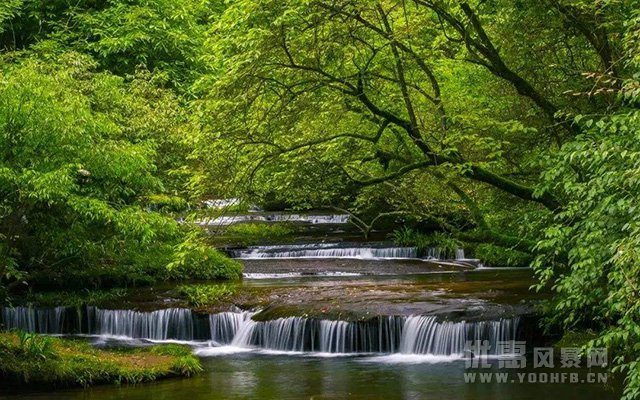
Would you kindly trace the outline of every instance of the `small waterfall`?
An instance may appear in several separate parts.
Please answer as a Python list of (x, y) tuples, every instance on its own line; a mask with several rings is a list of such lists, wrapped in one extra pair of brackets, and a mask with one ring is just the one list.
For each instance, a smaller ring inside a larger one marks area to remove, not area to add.
[(335, 258), (370, 259), (406, 259), (417, 258), (417, 249), (414, 247), (340, 247), (340, 244), (316, 244), (293, 246), (254, 246), (244, 250), (233, 251), (232, 256), (242, 259), (268, 259), (291, 258)]
[[(255, 347), (272, 350), (291, 351), (306, 351), (309, 347), (308, 342), (312, 337), (315, 330), (314, 323), (300, 317), (290, 317), (267, 321), (258, 322), (252, 321), (247, 321), (238, 332), (238, 336), (233, 340), (232, 345), (239, 347)], [(311, 343), (311, 348), (314, 348), (313, 343)]]
[(345, 214), (323, 215), (289, 214), (272, 214), (268, 215), (254, 214), (241, 215), (223, 216), (215, 218), (199, 220), (195, 223), (204, 226), (226, 226), (239, 223), (248, 222), (287, 222), (304, 223), (317, 225), (332, 224), (346, 224), (349, 220), (349, 215)]
[(246, 249), (231, 251), (231, 257), (242, 259), (281, 259), (304, 258), (319, 258), (338, 259), (342, 258), (357, 259), (416, 259), (420, 258), (438, 260), (455, 259), (460, 260), (465, 259), (464, 249), (460, 248), (454, 251), (435, 247), (420, 251), (415, 247), (398, 247), (379, 245), (364, 246), (354, 243), (312, 243), (306, 244), (259, 246), (251, 246)]
[(239, 329), (246, 321), (250, 321), (251, 316), (255, 313), (245, 312), (221, 312), (223, 313), (211, 314), (209, 316), (209, 320), (211, 339), (218, 344), (231, 344)]
[(449, 259), (461, 260), (465, 259), (465, 252), (463, 248), (459, 248), (452, 252), (451, 250), (436, 247), (432, 247), (427, 249), (423, 251), (423, 258), (437, 260), (451, 260)]
[(203, 201), (203, 203), (207, 208), (220, 209), (226, 208), (234, 206), (240, 205), (242, 199), (236, 198), (230, 198), (228, 199), (212, 199)]
[(488, 354), (500, 354), (496, 344), (501, 341), (512, 341), (517, 339), (519, 318), (474, 322), (464, 322), (439, 321), (433, 316), (382, 316), (363, 321), (324, 320), (298, 317), (290, 317), (264, 321), (254, 321), (252, 312), (226, 312), (208, 315), (208, 318), (201, 318), (187, 309), (174, 308), (149, 312), (142, 312), (127, 310), (103, 310), (93, 307), (78, 309), (62, 307), (38, 310), (24, 307), (0, 308), (0, 325), (7, 329), (20, 329), (32, 332), (51, 334), (77, 333), (157, 340), (211, 341), (212, 346), (230, 345), (241, 348), (304, 352), (345, 353), (390, 353), (448, 355), (464, 355), (467, 341), (489, 341), (491, 347)]
[(400, 352), (407, 354), (428, 354), (439, 355), (464, 354), (466, 341), (478, 341), (487, 340), (491, 345), (488, 354), (498, 354), (497, 342), (515, 340), (517, 331), (518, 319), (504, 319), (497, 321), (486, 321), (471, 323), (463, 322), (438, 322), (434, 316), (411, 316), (406, 319), (402, 336)]
[(16, 329), (20, 329), (29, 332), (36, 332), (50, 334), (58, 334), (63, 333), (64, 321), (66, 307), (58, 307), (51, 309), (36, 309), (25, 307), (14, 307), (16, 308), (3, 307), (0, 313), (2, 317), (1, 321), (5, 329), (9, 330)]
[(181, 309), (171, 308), (150, 312), (140, 312), (128, 310), (95, 310), (95, 329), (92, 333), (101, 335), (120, 336), (132, 338), (140, 338), (158, 340), (176, 339), (179, 340), (194, 340), (194, 330), (192, 314), (189, 309)]

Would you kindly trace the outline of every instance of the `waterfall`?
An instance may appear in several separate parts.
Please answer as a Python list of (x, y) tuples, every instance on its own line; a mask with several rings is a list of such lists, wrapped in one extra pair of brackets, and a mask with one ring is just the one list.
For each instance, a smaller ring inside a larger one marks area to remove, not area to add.
[(472, 323), (463, 322), (438, 322), (434, 316), (411, 316), (406, 318), (401, 343), (400, 352), (407, 354), (429, 354), (440, 355), (463, 354), (467, 341), (478, 341), (487, 340), (491, 345), (488, 354), (498, 354), (497, 342), (515, 340), (517, 331), (517, 319), (504, 319), (497, 321), (484, 321)]
[(209, 316), (209, 320), (211, 339), (218, 344), (230, 344), (233, 340), (242, 324), (249, 320), (254, 313), (246, 312), (221, 312), (223, 313), (211, 314)]
[(467, 341), (488, 341), (491, 346), (488, 354), (500, 354), (496, 344), (501, 341), (512, 341), (517, 339), (519, 318), (474, 322), (439, 321), (435, 316), (379, 316), (366, 321), (325, 320), (299, 317), (290, 317), (264, 321), (254, 321), (252, 312), (223, 312), (201, 317), (187, 309), (172, 308), (150, 312), (143, 312), (128, 310), (104, 310), (93, 307), (86, 307), (81, 309), (58, 307), (54, 309), (35, 309), (23, 307), (9, 308), (0, 308), (0, 325), (7, 329), (21, 329), (26, 331), (50, 334), (63, 334), (76, 333), (157, 340), (209, 341), (215, 347), (227, 345), (249, 349), (259, 349), (285, 351), (335, 353), (390, 353), (444, 355), (463, 355)]
[(459, 248), (452, 252), (451, 250), (436, 247), (432, 247), (427, 249), (423, 251), (423, 257), (427, 259), (440, 260), (445, 260), (450, 259), (461, 260), (465, 259), (465, 253), (463, 248)]
[(346, 224), (349, 220), (349, 215), (345, 214), (323, 215), (289, 214), (272, 214), (268, 215), (254, 214), (240, 215), (222, 216), (215, 218), (199, 220), (194, 222), (202, 226), (226, 226), (239, 223), (248, 222), (291, 222), (312, 224), (316, 225), (331, 224)]
[(343, 258), (366, 259), (406, 259), (417, 258), (417, 249), (414, 247), (339, 247), (338, 243), (332, 244), (318, 244), (291, 246), (254, 246), (244, 250), (233, 251), (232, 256), (242, 259), (268, 259), (291, 258)]
[(452, 259), (465, 259), (464, 249), (456, 249), (455, 251), (434, 247), (419, 252), (416, 247), (398, 247), (379, 245), (375, 246), (364, 246), (353, 243), (313, 243), (307, 244), (258, 246), (251, 246), (246, 249), (232, 251), (231, 256), (235, 258), (244, 259), (325, 258), (338, 259), (342, 258), (359, 259), (413, 259), (420, 258), (437, 260)]
[(64, 320), (66, 307), (58, 307), (51, 309), (36, 309), (25, 307), (17, 307), (13, 308), (5, 307), (1, 311), (1, 321), (5, 329), (9, 330), (16, 329), (20, 329), (29, 332), (36, 332), (50, 334), (58, 334), (63, 333)]
[(175, 339), (182, 340), (193, 340), (194, 336), (193, 334), (194, 330), (192, 314), (189, 309), (181, 309), (171, 308), (150, 312), (140, 312), (128, 310), (95, 310), (95, 329), (92, 333), (101, 335), (118, 336), (122, 336), (132, 338), (141, 338), (159, 340)]
[(516, 340), (518, 319), (504, 319), (497, 321), (469, 322), (438, 322), (434, 316), (411, 316), (409, 317), (378, 317), (377, 321), (357, 322), (326, 320), (315, 320), (298, 317), (291, 317), (261, 322), (246, 320), (231, 344), (234, 346), (285, 351), (338, 353), (392, 353), (446, 355), (463, 355), (467, 341), (488, 340), (491, 345), (489, 354), (497, 354), (497, 342)]
[(242, 199), (236, 198), (230, 198), (228, 199), (212, 199), (203, 201), (203, 204), (208, 208), (218, 209), (222, 209), (234, 206), (240, 205)]

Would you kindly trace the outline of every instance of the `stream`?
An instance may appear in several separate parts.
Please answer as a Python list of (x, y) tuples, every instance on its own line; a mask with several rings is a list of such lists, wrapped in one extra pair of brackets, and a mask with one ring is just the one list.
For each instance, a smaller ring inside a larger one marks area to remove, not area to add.
[[(507, 269), (484, 268), (457, 250), (450, 259), (441, 259), (436, 249), (421, 257), (414, 249), (367, 243), (355, 245), (313, 243), (256, 247), (236, 250), (234, 255), (245, 264), (245, 276), (237, 296), (219, 309), (192, 310), (171, 295), (171, 289), (151, 288), (138, 291), (138, 297), (112, 306), (36, 309), (26, 307), (0, 308), (0, 323), (7, 329), (18, 329), (55, 335), (77, 335), (89, 338), (97, 346), (144, 346), (165, 342), (187, 343), (203, 361), (205, 373), (190, 379), (172, 379), (149, 384), (49, 391), (13, 391), (7, 386), (0, 387), (0, 397), (10, 399), (432, 399), (538, 399), (545, 397), (564, 399), (613, 399), (619, 397), (619, 385), (590, 380), (603, 369), (549, 367), (534, 369), (531, 348), (544, 345), (534, 304), (547, 295), (528, 291), (534, 279), (529, 268)], [(503, 361), (517, 358), (526, 360), (522, 368), (504, 370)], [(502, 345), (521, 341), (527, 344), (527, 356)], [(487, 341), (486, 352), (478, 354), (468, 343)], [(486, 369), (468, 368), (474, 357), (486, 363)], [(491, 381), (479, 382), (479, 373), (491, 374)]]

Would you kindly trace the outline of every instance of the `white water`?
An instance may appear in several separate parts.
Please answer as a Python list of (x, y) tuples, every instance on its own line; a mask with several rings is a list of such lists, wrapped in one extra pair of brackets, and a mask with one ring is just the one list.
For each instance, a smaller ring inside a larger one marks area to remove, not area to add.
[[(409, 355), (464, 356), (466, 341), (487, 340), (492, 344), (489, 354), (498, 354), (497, 342), (517, 340), (518, 318), (476, 322), (456, 322), (438, 321), (434, 316), (398, 316), (380, 317), (367, 321), (353, 321), (323, 320), (298, 317), (290, 317), (264, 321), (253, 321), (251, 312), (226, 312), (210, 315), (206, 318), (199, 318), (189, 310), (174, 308), (149, 312), (140, 312), (128, 310), (104, 310), (88, 307), (81, 318), (84, 322), (76, 325), (81, 328), (85, 327), (84, 331), (68, 332), (64, 317), (75, 310), (62, 308), (37, 310), (23, 307), (2, 309), (0, 315), (5, 328), (52, 334), (72, 333), (155, 341), (177, 341), (191, 343), (208, 340), (216, 350), (207, 351), (199, 350), (203, 354), (252, 350), (326, 354), (396, 354)], [(205, 324), (207, 328), (198, 333), (198, 327)]]
[(242, 326), (249, 320), (254, 313), (248, 312), (222, 312), (224, 313), (210, 314), (209, 317), (209, 321), (211, 338), (215, 343), (222, 344), (230, 344), (236, 336), (239, 329)]
[(66, 307), (57, 307), (53, 309), (36, 309), (24, 307), (8, 308), (10, 307), (2, 307), (0, 314), (1, 320), (6, 330), (20, 329), (29, 332), (36, 332), (50, 334), (61, 334), (63, 328)]
[(342, 258), (357, 259), (410, 259), (417, 258), (417, 252), (416, 248), (384, 248), (359, 247), (355, 248), (333, 248), (279, 251), (271, 251), (265, 252), (261, 249), (256, 249), (240, 252), (237, 258), (246, 259), (303, 258), (325, 258), (338, 259)]
[[(233, 251), (231, 256), (241, 259), (294, 259), (298, 258), (321, 259), (362, 259), (369, 260), (392, 259), (418, 259), (419, 255), (416, 247), (386, 247), (360, 246), (341, 243), (318, 243), (316, 244), (281, 245), (267, 246), (252, 246), (245, 249)], [(457, 249), (454, 256), (438, 248), (429, 248), (424, 255), (423, 259), (465, 259), (464, 249)]]
[(203, 203), (207, 208), (220, 209), (226, 208), (238, 205), (242, 202), (239, 198), (229, 198), (227, 199), (217, 199), (205, 200)]
[(256, 280), (263, 279), (271, 279), (294, 278), (306, 276), (317, 277), (339, 277), (346, 276), (344, 277), (355, 276), (361, 276), (362, 274), (354, 272), (330, 271), (323, 271), (311, 274), (306, 274), (294, 272), (286, 273), (244, 273), (243, 275), (244, 279), (252, 279)]
[(267, 215), (259, 214), (244, 214), (240, 215), (221, 216), (216, 218), (205, 219), (196, 221), (196, 223), (202, 226), (226, 226), (238, 223), (247, 222), (290, 222), (314, 224), (322, 225), (323, 224), (346, 224), (349, 220), (349, 215), (345, 214), (323, 215), (301, 214), (271, 214)]
[(192, 314), (189, 309), (170, 308), (151, 312), (140, 312), (128, 310), (107, 310), (95, 309), (95, 329), (92, 333), (100, 335), (150, 339), (155, 340), (165, 340), (172, 339), (185, 340), (189, 341), (194, 339), (194, 331)]

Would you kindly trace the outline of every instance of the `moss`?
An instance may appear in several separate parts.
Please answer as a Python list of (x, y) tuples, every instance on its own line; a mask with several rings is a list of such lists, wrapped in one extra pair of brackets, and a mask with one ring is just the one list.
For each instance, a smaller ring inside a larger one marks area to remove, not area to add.
[(142, 348), (96, 349), (83, 340), (55, 338), (35, 334), (15, 333), (0, 333), (0, 376), (18, 385), (35, 385), (61, 387), (76, 386), (86, 386), (105, 383), (141, 383), (174, 376), (191, 376), (202, 371), (200, 361), (193, 355), (188, 347), (175, 345), (165, 345)]

